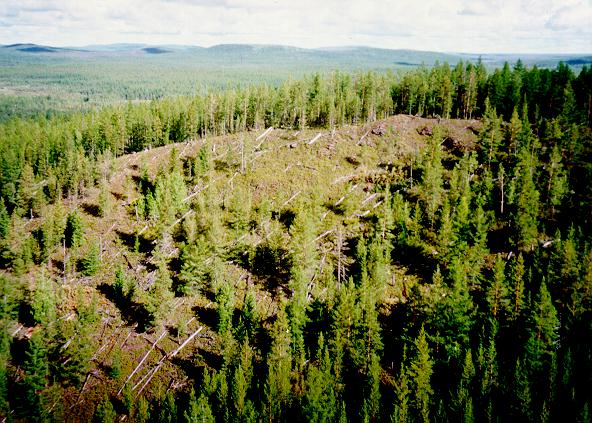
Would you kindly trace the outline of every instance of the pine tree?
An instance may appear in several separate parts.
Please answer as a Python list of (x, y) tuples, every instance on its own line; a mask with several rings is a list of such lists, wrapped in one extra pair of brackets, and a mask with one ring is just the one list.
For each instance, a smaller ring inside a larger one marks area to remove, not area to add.
[(423, 327), (422, 327), (415, 342), (416, 356), (410, 366), (410, 384), (413, 388), (414, 394), (413, 405), (413, 409), (418, 420), (426, 423), (430, 421), (430, 412), (433, 392), (430, 381), (433, 370), (433, 363), (430, 354), (430, 349), (426, 337), (426, 333)]
[(491, 166), (497, 162), (497, 156), (503, 137), (501, 129), (501, 119), (498, 118), (495, 108), (491, 106), (488, 97), (485, 101), (485, 113), (482, 121), (483, 125), (479, 135), (481, 150), (482, 162), (487, 163), (491, 169)]
[(195, 392), (192, 388), (190, 394), (188, 411), (187, 409), (184, 413), (184, 421), (188, 423), (214, 423), (215, 421), (209, 404), (206, 397), (203, 392), (197, 400), (195, 396)]
[(93, 421), (97, 423), (115, 423), (117, 416), (113, 406), (109, 398), (106, 397), (98, 404), (93, 417)]
[(536, 243), (538, 232), (539, 198), (539, 193), (536, 187), (534, 179), (534, 166), (528, 162), (523, 156), (518, 168), (518, 179), (516, 205), (514, 220), (517, 236), (516, 240), (519, 247), (524, 250), (533, 250)]
[(267, 380), (265, 385), (266, 403), (266, 413), (269, 419), (281, 419), (284, 414), (282, 411), (289, 406), (291, 400), (290, 396), (291, 392), (291, 371), (292, 361), (290, 344), (291, 340), (290, 328), (286, 313), (282, 306), (278, 312), (272, 331), (272, 345), (267, 360), (268, 369)]
[(84, 235), (84, 231), (82, 221), (76, 210), (68, 215), (66, 222), (66, 226), (64, 234), (66, 247), (71, 248), (75, 248), (80, 245)]
[(234, 308), (234, 295), (231, 283), (225, 282), (217, 291), (216, 296), (218, 320), (218, 333), (225, 334), (232, 329), (232, 320)]
[(99, 188), (98, 203), (98, 217), (104, 217), (112, 211), (113, 205), (112, 196), (110, 190), (109, 192), (109, 187), (106, 181), (102, 181)]
[(513, 320), (515, 321), (519, 318), (522, 311), (524, 300), (523, 295), (525, 282), (524, 284), (525, 270), (523, 256), (521, 252), (513, 262), (512, 271), (512, 285), (513, 283), (511, 298), (512, 296), (511, 315)]
[(425, 196), (427, 214), (433, 228), (435, 216), (442, 200), (443, 183), (442, 178), (443, 170), (441, 158), (442, 153), (441, 150), (442, 136), (439, 127), (436, 126), (425, 150), (422, 166), (422, 179), (421, 190)]
[(306, 389), (303, 401), (303, 414), (307, 421), (324, 422), (329, 422), (334, 421), (337, 414), (337, 407), (336, 388), (333, 376), (331, 372), (332, 366), (328, 350), (324, 345), (324, 341), (321, 333), (321, 338), (319, 341), (319, 361), (318, 365), (309, 365), (307, 369), (305, 384)]
[(409, 378), (409, 372), (406, 368), (406, 353), (404, 353), (403, 358), (395, 387), (396, 400), (391, 421), (394, 423), (407, 423), (409, 420), (409, 410), (412, 391), (411, 390)]
[(541, 378), (547, 379), (545, 375), (548, 375), (555, 357), (559, 335), (560, 322), (549, 292), (544, 281), (541, 283), (539, 292), (536, 300), (533, 306), (532, 313), (530, 320), (530, 332), (526, 347), (527, 362), (533, 376), (537, 376)]
[(547, 175), (548, 182), (547, 183), (547, 195), (551, 218), (554, 217), (557, 207), (561, 206), (564, 198), (568, 192), (569, 189), (567, 176), (563, 167), (561, 153), (557, 145), (555, 145), (552, 152), (548, 166)]
[(499, 254), (497, 256), (494, 268), (493, 278), (487, 291), (486, 298), (489, 305), (489, 308), (493, 318), (499, 320), (501, 314), (507, 310), (509, 306), (509, 302), (505, 277), (505, 263)]
[(164, 423), (172, 423), (177, 421), (177, 406), (173, 394), (170, 390), (165, 396), (164, 400), (161, 401), (158, 421)]
[(455, 401), (457, 405), (460, 418), (464, 423), (470, 423), (474, 421), (473, 400), (473, 386), (475, 375), (475, 369), (470, 348), (468, 349), (465, 355), (462, 374), (460, 379)]
[(38, 277), (37, 276), (36, 284), (31, 303), (32, 316), (36, 323), (44, 325), (48, 325), (56, 320), (56, 311), (57, 301), (55, 289), (53, 281), (42, 271)]
[(85, 276), (92, 276), (96, 274), (99, 270), (101, 265), (100, 248), (97, 242), (91, 241), (89, 248), (86, 254), (80, 261), (79, 265), (81, 273)]
[(22, 367), (24, 374), (22, 382), (24, 396), (23, 403), (26, 408), (23, 411), (29, 416), (40, 419), (44, 419), (46, 415), (44, 398), (42, 394), (48, 384), (49, 370), (48, 354), (45, 342), (43, 331), (38, 331), (33, 334), (30, 340), (25, 353), (25, 358)]
[(444, 258), (448, 255), (450, 248), (453, 243), (454, 232), (453, 231), (453, 224), (451, 215), (450, 206), (448, 199), (446, 198), (441, 209), (440, 223), (440, 227), (438, 231), (438, 239), (439, 251)]
[(10, 227), (10, 216), (6, 208), (5, 203), (3, 198), (0, 198), (0, 241), (5, 239), (8, 235)]

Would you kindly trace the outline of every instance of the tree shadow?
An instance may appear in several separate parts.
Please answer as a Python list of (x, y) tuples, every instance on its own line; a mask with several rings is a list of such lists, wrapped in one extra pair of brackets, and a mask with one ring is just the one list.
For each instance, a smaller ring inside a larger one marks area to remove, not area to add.
[(113, 286), (103, 283), (97, 287), (97, 290), (117, 306), (124, 320), (125, 320), (128, 325), (137, 324), (136, 330), (139, 334), (145, 332), (152, 327), (154, 320), (150, 312), (146, 309), (144, 304), (134, 302), (129, 295), (122, 295), (115, 290)]
[(512, 250), (512, 239), (514, 234), (509, 226), (502, 226), (488, 231), (487, 236), (487, 247), (491, 253), (506, 253)]
[(83, 203), (81, 207), (85, 213), (94, 217), (101, 217), (101, 212), (99, 206), (95, 204), (87, 203)]
[(279, 212), (275, 211), (272, 212), (272, 218), (277, 220), (284, 226), (286, 230), (289, 230), (293, 223), (296, 217), (296, 213), (291, 209), (284, 209)]
[(115, 230), (116, 234), (125, 246), (131, 251), (136, 251), (144, 254), (152, 252), (154, 247), (152, 242), (153, 240), (143, 235), (138, 235), (134, 233), (127, 233), (119, 230)]
[(199, 321), (211, 328), (217, 327), (218, 323), (218, 316), (216, 308), (197, 305), (192, 308), (192, 309)]
[(396, 245), (391, 254), (391, 259), (393, 263), (403, 266), (409, 269), (410, 273), (415, 274), (425, 281), (430, 281), (437, 266), (438, 262), (435, 258), (425, 253), (424, 249), (420, 246), (406, 243), (400, 243)]

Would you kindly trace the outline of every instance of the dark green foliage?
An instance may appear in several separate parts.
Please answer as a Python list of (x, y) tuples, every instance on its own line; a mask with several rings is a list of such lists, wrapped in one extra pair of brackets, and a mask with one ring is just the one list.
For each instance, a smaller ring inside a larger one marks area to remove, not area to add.
[(48, 385), (49, 380), (49, 370), (48, 355), (43, 332), (39, 331), (32, 336), (27, 347), (23, 364), (24, 375), (21, 383), (23, 392), (22, 405), (23, 409), (22, 411), (23, 415), (31, 416), (38, 419), (43, 419), (46, 415), (46, 405), (42, 393)]
[(82, 222), (80, 216), (76, 210), (68, 215), (66, 221), (66, 225), (64, 234), (66, 247), (71, 248), (75, 248), (80, 245), (84, 235), (84, 231)]
[(6, 208), (4, 201), (4, 199), (0, 199), (0, 240), (4, 239), (8, 235), (10, 224), (10, 217)]
[(114, 409), (113, 405), (110, 399), (106, 397), (98, 404), (93, 417), (93, 421), (97, 423), (115, 423), (117, 416)]
[(184, 414), (184, 421), (188, 423), (198, 422), (203, 423), (212, 423), (215, 421), (209, 404), (207, 398), (202, 394), (197, 400), (195, 396), (195, 391), (192, 389), (191, 391), (188, 410)]

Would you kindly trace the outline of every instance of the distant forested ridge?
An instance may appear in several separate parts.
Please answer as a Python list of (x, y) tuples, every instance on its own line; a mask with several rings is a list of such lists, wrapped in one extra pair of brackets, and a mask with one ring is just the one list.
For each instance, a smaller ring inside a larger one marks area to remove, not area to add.
[(0, 416), (16, 420), (81, 420), (114, 421), (125, 415), (130, 421), (591, 421), (592, 394), (592, 88), (592, 69), (584, 66), (577, 75), (564, 63), (553, 69), (526, 68), (521, 62), (488, 72), (482, 64), (462, 62), (453, 67), (443, 64), (402, 73), (335, 73), (287, 81), (276, 87), (261, 84), (200, 95), (121, 105), (48, 118), (12, 119), (0, 124)]

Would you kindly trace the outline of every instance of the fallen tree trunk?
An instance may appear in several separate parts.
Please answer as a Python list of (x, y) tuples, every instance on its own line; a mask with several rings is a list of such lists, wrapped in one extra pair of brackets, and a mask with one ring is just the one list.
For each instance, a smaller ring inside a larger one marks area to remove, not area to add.
[(184, 341), (177, 349), (161, 358), (154, 369), (153, 369), (137, 384), (132, 388), (132, 391), (136, 389), (142, 382), (145, 378), (145, 381), (142, 386), (138, 391), (137, 395), (140, 395), (141, 393), (160, 369), (166, 360), (169, 360), (173, 358), (192, 340), (203, 330), (203, 326), (201, 326)]
[(154, 342), (149, 350), (148, 350), (139, 363), (126, 379), (123, 384), (119, 391), (118, 390), (117, 395), (120, 395), (126, 385), (137, 372), (151, 353), (155, 348), (157, 343), (166, 335), (167, 331), (166, 330), (162, 332), (162, 333)]

